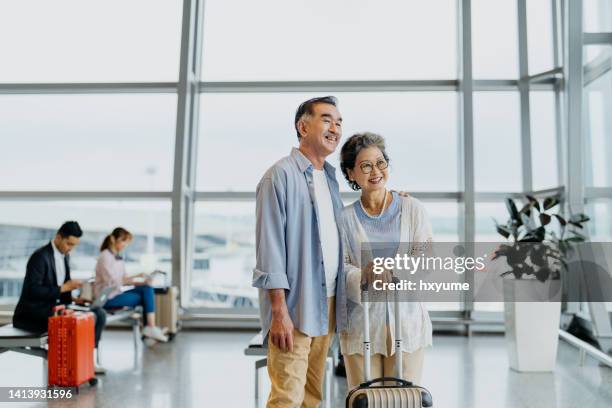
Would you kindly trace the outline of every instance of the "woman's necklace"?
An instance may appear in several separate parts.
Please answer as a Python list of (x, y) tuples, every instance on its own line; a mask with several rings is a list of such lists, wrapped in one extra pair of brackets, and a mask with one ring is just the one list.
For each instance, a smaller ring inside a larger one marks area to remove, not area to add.
[(385, 193), (383, 201), (382, 207), (378, 215), (370, 215), (365, 208), (362, 201), (362, 199), (360, 196), (360, 204), (365, 213), (369, 216), (374, 219), (380, 219), (385, 209), (387, 199), (387, 195), (388, 195), (387, 191), (385, 188)]

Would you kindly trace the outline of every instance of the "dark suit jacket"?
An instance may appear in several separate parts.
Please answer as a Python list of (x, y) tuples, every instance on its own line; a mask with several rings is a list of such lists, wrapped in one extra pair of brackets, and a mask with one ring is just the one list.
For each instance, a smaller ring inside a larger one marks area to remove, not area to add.
[[(71, 292), (60, 293), (60, 287), (63, 282), (57, 283), (54, 254), (51, 242), (35, 251), (28, 261), (22, 291), (13, 316), (13, 323), (14, 327), (36, 332), (47, 332), (48, 317), (52, 315), (53, 307), (60, 303), (67, 304), (71, 302)], [(68, 255), (65, 259), (66, 281), (70, 279), (70, 273)]]

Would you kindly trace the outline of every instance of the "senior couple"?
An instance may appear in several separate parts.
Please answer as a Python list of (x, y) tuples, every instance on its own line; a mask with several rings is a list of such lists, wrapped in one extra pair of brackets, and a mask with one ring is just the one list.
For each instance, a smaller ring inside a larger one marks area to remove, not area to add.
[[(336, 151), (342, 137), (342, 120), (336, 98), (329, 96), (307, 100), (297, 108), (295, 123), (299, 145), (268, 169), (257, 186), (256, 200), (256, 265), (253, 275), (253, 286), (259, 288), (260, 310), (265, 344), (268, 348), (268, 372), (272, 383), (267, 407), (317, 407), (321, 401), (325, 362), (329, 346), (335, 332), (339, 332), (341, 349), (345, 361), (349, 390), (364, 381), (362, 345), (363, 341), (363, 307), (360, 300), (360, 283), (375, 280), (372, 270), (372, 250), (362, 252), (362, 245), (375, 242), (394, 243), (387, 251), (391, 257), (400, 251), (399, 243), (410, 243), (409, 251), (432, 240), (431, 226), (423, 206), (418, 200), (386, 189), (390, 160), (382, 137), (372, 133), (354, 134), (343, 144), (340, 154), (340, 167), (350, 187), (361, 192), (360, 198), (344, 208), (334, 168), (325, 159)], [(432, 343), (432, 328), (428, 313), (421, 303), (400, 303), (403, 378), (418, 383), (422, 372), (424, 349)], [(394, 375), (394, 320), (393, 305), (386, 302), (369, 302), (372, 359), (371, 368), (373, 378)], [(386, 271), (386, 280), (392, 271)]]

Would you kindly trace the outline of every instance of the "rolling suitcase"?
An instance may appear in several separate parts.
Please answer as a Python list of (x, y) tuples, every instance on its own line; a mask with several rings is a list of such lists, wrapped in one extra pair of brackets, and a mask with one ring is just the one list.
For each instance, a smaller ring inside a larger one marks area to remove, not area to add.
[(54, 307), (54, 316), (49, 317), (48, 324), (48, 386), (78, 387), (87, 381), (91, 386), (97, 383), (94, 372), (94, 362), (93, 358), (94, 344), (94, 317), (93, 313), (76, 312), (66, 309), (65, 304)]
[(178, 309), (179, 300), (178, 296), (179, 292), (177, 287), (171, 286), (172, 287), (159, 288), (155, 288), (156, 326), (168, 329), (168, 336), (170, 340), (176, 335), (179, 330)]
[[(386, 377), (371, 379), (370, 366), (370, 347), (368, 295), (368, 289), (366, 285), (362, 289), (362, 302), (364, 314), (364, 350), (363, 354), (365, 382), (351, 390), (346, 399), (346, 408), (410, 408), (433, 407), (432, 397), (428, 390), (401, 379), (402, 372), (401, 337), (401, 329), (399, 324), (400, 318), (398, 295), (396, 291), (394, 296), (395, 322), (395, 357), (396, 377)], [(383, 382), (391, 382), (397, 385), (375, 385)], [(392, 281), (399, 282), (395, 276)]]

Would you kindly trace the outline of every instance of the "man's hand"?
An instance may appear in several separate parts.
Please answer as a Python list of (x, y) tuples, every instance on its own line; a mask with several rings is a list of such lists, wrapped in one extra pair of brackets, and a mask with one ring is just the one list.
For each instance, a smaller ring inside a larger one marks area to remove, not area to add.
[(75, 304), (80, 305), (84, 305), (89, 302), (90, 301), (81, 297), (73, 297), (72, 299)]
[(393, 189), (389, 191), (398, 193), (399, 196), (404, 197), (410, 197), (410, 194), (408, 192), (404, 191), (399, 191), (399, 192)]
[(286, 305), (284, 289), (269, 289), (269, 294), (272, 306), (272, 317), (270, 329), (269, 331), (270, 341), (282, 351), (284, 352), (288, 351), (293, 352), (293, 333), (294, 327), (292, 322)]
[(276, 313), (273, 312), (272, 320), (269, 335), (272, 343), (284, 352), (288, 351), (293, 352), (293, 331), (294, 327), (286, 307), (284, 311), (280, 311)]
[(69, 292), (73, 290), (81, 287), (83, 281), (75, 279), (71, 279), (63, 283), (60, 288), (60, 292), (64, 293), (65, 292)]

